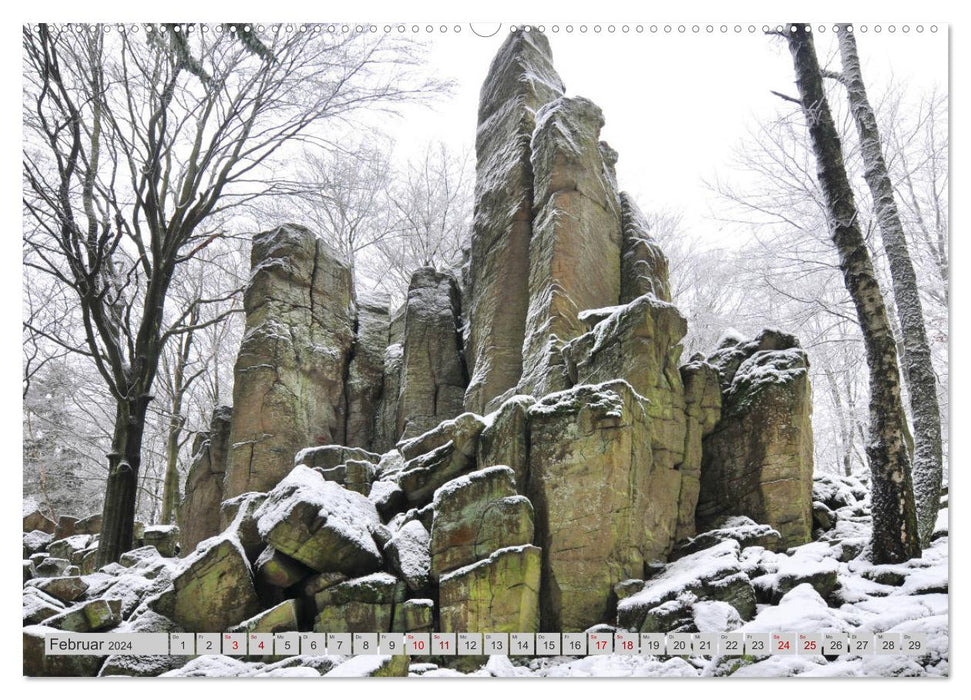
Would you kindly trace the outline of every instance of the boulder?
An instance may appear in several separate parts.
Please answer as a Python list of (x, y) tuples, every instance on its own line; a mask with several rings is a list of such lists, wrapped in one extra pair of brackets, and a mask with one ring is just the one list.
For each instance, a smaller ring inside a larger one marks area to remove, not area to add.
[(255, 515), (261, 537), (278, 550), (318, 572), (337, 571), (353, 576), (377, 570), (382, 566), (383, 558), (370, 532), (381, 523), (374, 505), (363, 496), (325, 480), (315, 471), (303, 466), (297, 466), (269, 494)]
[(543, 548), (543, 628), (578, 632), (610, 618), (613, 613), (613, 585), (621, 580), (643, 577), (645, 563), (666, 557), (674, 544), (681, 479), (679, 470), (655, 464), (647, 402), (621, 380), (593, 386), (584, 385), (547, 396), (531, 407), (529, 414), (529, 467), (528, 494), (535, 510), (536, 542)]
[(91, 543), (91, 536), (76, 534), (62, 539), (57, 539), (51, 542), (47, 547), (47, 551), (50, 556), (57, 558), (70, 560), (73, 554), (86, 548)]
[(730, 340), (708, 359), (719, 371), (722, 395), (722, 415), (713, 432), (704, 439), (700, 494), (696, 513), (699, 530), (707, 529), (712, 521), (723, 515), (743, 515), (779, 530), (789, 547), (809, 542), (812, 530), (813, 441), (811, 421), (812, 405), (807, 356), (793, 336), (766, 329), (754, 340), (743, 343)]
[(79, 518), (73, 516), (63, 515), (58, 518), (53, 535), (55, 540), (63, 539), (77, 534), (76, 528)]
[(395, 447), (406, 461), (431, 452), (451, 442), (462, 456), (469, 460), (474, 460), (479, 437), (485, 427), (485, 423), (481, 417), (475, 414), (466, 412), (452, 419), (443, 421), (428, 431), (416, 437), (401, 442)]
[(177, 525), (153, 525), (146, 527), (143, 537), (143, 541), (146, 546), (154, 546), (163, 557), (176, 557), (179, 551), (180, 529)]
[(134, 567), (142, 567), (151, 562), (158, 561), (162, 556), (156, 547), (151, 545), (145, 546), (123, 553), (119, 559), (118, 563), (122, 566), (127, 568)]
[(446, 574), (440, 580), (439, 599), (441, 631), (446, 632), (533, 632), (540, 630), (540, 594), (541, 550), (533, 545), (524, 545), (497, 550), (485, 559)]
[(75, 530), (76, 534), (95, 535), (99, 535), (101, 531), (103, 518), (101, 513), (95, 513), (87, 516), (78, 521), (75, 526)]
[(340, 583), (324, 589), (314, 596), (318, 613), (314, 622), (314, 630), (324, 632), (390, 632), (396, 604), (406, 600), (407, 588), (404, 582), (387, 573), (382, 572)]
[(388, 341), (390, 318), (387, 298), (369, 298), (358, 301), (356, 332), (345, 388), (347, 396), (347, 428), (346, 443), (350, 446), (371, 449), (375, 446), (380, 401), (384, 385), (384, 356)]
[(495, 413), (488, 416), (490, 420), (479, 437), (476, 462), (479, 468), (501, 465), (511, 468), (515, 475), (516, 487), (519, 492), (525, 492), (528, 466), (528, 409), (536, 402), (532, 396), (518, 395), (505, 401)]
[(425, 454), (421, 455), (405, 463), (403, 470), (395, 476), (408, 504), (424, 506), (430, 503), (435, 490), (453, 478), (473, 468), (474, 460), (460, 450), (451, 441)]
[(504, 466), (495, 466), (483, 469), (450, 481), (436, 491), (433, 503), (434, 516), (431, 533), (431, 572), (435, 579), (452, 570), (466, 566), (487, 557), (496, 550), (511, 546), (531, 544), (534, 536), (533, 508), (528, 499), (517, 494), (514, 471)]
[(399, 436), (406, 439), (423, 434), (445, 420), (453, 418), (462, 412), (467, 379), (461, 339), (461, 301), (456, 281), (450, 274), (430, 268), (419, 268), (412, 276), (405, 305), (405, 324), (401, 373), (401, 385), (397, 405), (397, 425)]
[(434, 620), (435, 602), (430, 599), (409, 599), (396, 606), (394, 619), (391, 631), (400, 633), (415, 632), (436, 632)]
[(377, 480), (372, 485), (367, 498), (375, 505), (381, 519), (387, 521), (395, 514), (404, 509), (406, 502), (404, 491), (396, 482), (388, 480)]
[(854, 506), (868, 496), (868, 489), (855, 478), (832, 474), (821, 473), (813, 475), (812, 495), (813, 501), (821, 503), (834, 512), (841, 508)]
[(59, 600), (33, 586), (28, 586), (23, 592), (22, 608), (23, 612), (23, 625), (38, 624), (62, 612), (65, 608), (64, 604)]
[(738, 542), (742, 549), (749, 547), (760, 547), (773, 552), (780, 552), (786, 549), (784, 540), (778, 531), (768, 525), (758, 524), (744, 516), (735, 516), (721, 519), (715, 529), (701, 533), (694, 537), (679, 543), (672, 555), (673, 560), (714, 546), (723, 541), (732, 540)]
[(533, 194), (530, 141), (538, 108), (562, 95), (565, 87), (554, 69), (548, 40), (541, 32), (511, 32), (494, 58), (480, 92), (476, 146), (476, 183), (469, 269), (469, 364), (473, 372), (465, 398), (465, 409), (484, 414), (494, 399), (517, 385), (521, 376), (527, 312), (529, 301), (529, 242), (532, 234)]
[(326, 470), (336, 468), (353, 460), (377, 464), (382, 456), (361, 448), (348, 447), (340, 445), (324, 445), (303, 449), (298, 452), (293, 461), (293, 466), (304, 466)]
[(344, 443), (346, 422), (344, 381), (354, 337), (354, 311), (350, 264), (316, 235), (304, 227), (289, 224), (253, 236), (250, 278), (244, 293), (245, 331), (236, 362), (230, 444), (231, 454), (224, 481), (224, 498), (230, 498), (248, 491), (268, 491), (290, 471), (294, 445)]
[(708, 549), (688, 555), (672, 563), (646, 583), (642, 590), (619, 601), (617, 608), (617, 623), (619, 627), (634, 631), (656, 632), (671, 631), (671, 625), (684, 617), (691, 617), (696, 600), (720, 601), (732, 605), (743, 620), (751, 619), (756, 609), (755, 593), (752, 583), (744, 572), (739, 557), (740, 548), (737, 542), (729, 539)]
[(23, 546), (23, 556), (25, 559), (39, 552), (43, 552), (47, 550), (47, 546), (53, 541), (53, 536), (40, 530), (24, 531), (22, 540)]
[(51, 535), (53, 535), (56, 528), (56, 523), (49, 518), (39, 510), (35, 509), (23, 515), (23, 532), (28, 533), (35, 530)]
[(620, 267), (622, 238), (619, 197), (613, 179), (610, 153), (601, 147), (599, 136), (604, 122), (601, 110), (588, 99), (560, 97), (538, 109), (531, 145), (531, 161), (533, 172), (533, 220), (529, 251), (529, 301), (523, 350), (523, 375), (519, 385), (519, 392), (539, 396), (568, 387), (559, 353), (561, 345), (583, 334), (587, 329), (577, 316), (581, 310), (617, 305), (620, 295)]
[(230, 438), (232, 407), (220, 406), (213, 410), (208, 432), (198, 434), (192, 446), (190, 466), (185, 482), (184, 495), (179, 507), (177, 520), (181, 531), (181, 553), (186, 556), (202, 541), (220, 533), (220, 505), (224, 499), (223, 484), (231, 447)]
[(70, 603), (76, 601), (83, 596), (89, 587), (88, 583), (84, 581), (81, 577), (55, 577), (57, 578), (44, 579), (37, 582), (36, 587), (45, 593), (52, 596), (65, 603)]
[(234, 536), (224, 534), (204, 541), (191, 556), (185, 559), (180, 572), (173, 578), (174, 598), (171, 618), (184, 629), (200, 632), (222, 632), (257, 613), (259, 609), (259, 602), (254, 585), (250, 566), (242, 546)]
[(290, 587), (311, 575), (311, 570), (296, 560), (278, 551), (273, 546), (268, 546), (261, 554), (254, 565), (256, 580), (257, 584), (263, 586), (271, 586), (283, 589)]
[(38, 577), (56, 577), (66, 575), (70, 575), (68, 572), (71, 567), (70, 561), (66, 559), (46, 556), (40, 563), (35, 564), (34, 569)]
[(430, 546), (430, 535), (419, 520), (411, 520), (396, 531), (384, 549), (384, 555), (394, 571), (399, 575), (412, 593), (419, 594), (425, 591), (429, 586), (431, 565)]
[(295, 600), (286, 600), (234, 626), (230, 631), (234, 632), (261, 633), (294, 632), (298, 631), (298, 608)]
[(84, 633), (102, 631), (116, 626), (122, 621), (121, 612), (121, 601), (117, 599), (98, 599), (80, 603), (43, 621), (45, 625), (63, 631)]

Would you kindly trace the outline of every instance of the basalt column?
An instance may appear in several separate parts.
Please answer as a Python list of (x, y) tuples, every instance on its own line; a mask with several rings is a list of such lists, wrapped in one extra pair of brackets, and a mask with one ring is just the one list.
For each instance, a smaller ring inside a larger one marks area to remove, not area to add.
[(294, 451), (301, 446), (344, 443), (346, 415), (344, 384), (354, 333), (354, 313), (350, 267), (326, 243), (304, 227), (290, 224), (254, 236), (251, 258), (252, 273), (244, 295), (246, 318), (245, 332), (235, 366), (234, 402), (231, 433), (231, 456), (224, 483), (224, 499), (249, 491), (268, 491), (292, 469)]
[(469, 281), (470, 293), (468, 353), (472, 375), (465, 399), (465, 409), (482, 414), (494, 408), (494, 399), (518, 384), (522, 370), (522, 352), (528, 304), (529, 248), (533, 202), (530, 139), (534, 129), (536, 110), (563, 94), (563, 85), (552, 64), (548, 40), (538, 32), (517, 32), (510, 35), (497, 54), (481, 89), (476, 144), (477, 167)]
[(530, 243), (529, 302), (523, 351), (523, 376), (519, 386), (521, 392), (538, 396), (568, 387), (559, 351), (563, 344), (585, 333), (588, 327), (578, 317), (580, 311), (616, 305), (620, 298), (622, 228), (619, 199), (613, 169), (617, 154), (598, 139), (605, 120), (600, 109), (586, 98), (563, 98), (548, 103), (539, 111), (531, 148), (534, 179), (534, 206), (533, 235)]

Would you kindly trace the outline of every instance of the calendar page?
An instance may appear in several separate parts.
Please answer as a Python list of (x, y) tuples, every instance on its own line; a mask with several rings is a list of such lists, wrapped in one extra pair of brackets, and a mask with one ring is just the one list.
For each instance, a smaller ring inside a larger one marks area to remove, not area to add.
[(848, 22), (811, 16), (705, 21), (427, 21), (418, 14), (355, 22), (279, 22), (267, 6), (262, 22), (27, 23), (22, 26), (23, 676), (34, 677), (784, 678), (949, 676), (949, 457), (950, 453), (949, 26), (946, 22)]

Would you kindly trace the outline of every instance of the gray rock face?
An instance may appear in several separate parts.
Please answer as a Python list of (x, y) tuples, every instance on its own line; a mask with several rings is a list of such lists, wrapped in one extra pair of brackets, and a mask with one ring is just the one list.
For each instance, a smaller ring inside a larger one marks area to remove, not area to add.
[(650, 294), (662, 301), (671, 302), (670, 286), (667, 259), (651, 234), (645, 217), (628, 193), (621, 192), (620, 198), (623, 238), (620, 303), (627, 303), (645, 294)]
[(43, 532), (47, 534), (53, 535), (56, 527), (55, 522), (36, 509), (23, 516), (23, 532), (27, 533), (36, 530)]
[(503, 403), (490, 423), (482, 432), (479, 438), (477, 453), (477, 466), (481, 468), (500, 465), (510, 467), (515, 475), (516, 487), (518, 491), (525, 492), (528, 467), (528, 410), (535, 402), (535, 398), (528, 396), (514, 396)]
[(433, 505), (435, 513), (431, 532), (431, 573), (436, 579), (448, 572), (486, 558), (494, 551), (505, 547), (532, 544), (534, 534), (533, 509), (528, 499), (516, 492), (515, 473), (507, 467), (494, 465), (448, 482), (436, 491)]
[(460, 300), (456, 281), (450, 274), (438, 272), (432, 268), (421, 268), (412, 275), (405, 308), (405, 323), (400, 392), (397, 407), (397, 422), (400, 438), (405, 439), (420, 435), (462, 412), (467, 378), (460, 333)]
[(534, 177), (533, 234), (530, 242), (529, 303), (523, 352), (523, 374), (519, 391), (537, 396), (568, 388), (558, 351), (561, 345), (583, 334), (587, 329), (577, 316), (581, 310), (617, 305), (620, 295), (620, 266), (622, 238), (619, 197), (613, 182), (612, 165), (606, 162), (598, 139), (604, 120), (600, 109), (587, 99), (561, 97), (539, 109), (532, 141), (532, 164)]
[(708, 359), (719, 371), (722, 394), (722, 415), (713, 432), (704, 440), (701, 485), (697, 514), (699, 529), (707, 529), (713, 520), (722, 515), (744, 515), (778, 530), (789, 547), (809, 542), (812, 533), (813, 443), (811, 423), (812, 400), (808, 372), (808, 358), (795, 337), (767, 329), (751, 342), (727, 344)]
[(349, 366), (346, 384), (347, 400), (347, 416), (346, 445), (368, 449), (381, 449), (377, 426), (380, 402), (384, 386), (384, 371), (385, 353), (388, 343), (390, 318), (387, 299), (364, 299), (358, 302), (356, 337)]
[(345, 409), (344, 378), (355, 333), (350, 267), (307, 228), (288, 225), (256, 235), (253, 242), (251, 278), (245, 292), (246, 330), (236, 362), (231, 438), (232, 452), (224, 483), (224, 497), (229, 498), (247, 491), (267, 491), (290, 471), (295, 445), (343, 443), (345, 438)]
[(442, 631), (449, 632), (484, 631), (489, 632), (538, 631), (540, 622), (539, 609), (539, 582), (541, 574), (541, 553), (538, 547), (529, 545), (499, 549), (487, 558), (447, 574), (440, 580), (440, 614)]
[(610, 616), (614, 583), (643, 576), (645, 562), (664, 558), (673, 544), (677, 523), (681, 476), (678, 470), (653, 461), (649, 402), (635, 393), (625, 381), (617, 381), (595, 386), (581, 386), (543, 398), (530, 409), (530, 435), (528, 495), (536, 511), (536, 542), (543, 548), (542, 607), (544, 628), (578, 632), (605, 620)]
[(390, 450), (398, 440), (400, 436), (398, 432), (398, 400), (401, 388), (401, 378), (403, 359), (403, 347), (401, 342), (394, 342), (385, 349), (383, 357), (383, 378), (382, 393), (378, 405), (375, 420), (375, 432), (372, 447), (377, 450), (382, 451)]
[(518, 384), (522, 369), (522, 352), (529, 299), (529, 243), (532, 232), (533, 191), (530, 158), (530, 140), (535, 124), (535, 112), (543, 105), (562, 95), (564, 87), (552, 64), (548, 40), (539, 32), (516, 32), (509, 35), (493, 61), (481, 89), (476, 144), (476, 181), (474, 217), (469, 269), (470, 326), (468, 355), (473, 374), (465, 398), (465, 409), (482, 414), (491, 410), (491, 401)]
[(199, 542), (218, 534), (220, 504), (224, 500), (223, 485), (230, 449), (230, 435), (232, 408), (228, 406), (220, 406), (213, 411), (209, 432), (197, 436), (192, 449), (192, 459), (185, 484), (184, 496), (178, 511), (178, 520), (182, 534), (182, 553), (187, 554), (195, 549)]

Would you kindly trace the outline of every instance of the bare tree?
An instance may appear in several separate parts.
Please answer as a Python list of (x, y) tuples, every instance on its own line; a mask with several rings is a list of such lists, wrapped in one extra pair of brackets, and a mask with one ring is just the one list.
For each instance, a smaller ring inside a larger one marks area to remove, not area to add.
[(942, 473), (942, 446), (940, 411), (937, 400), (936, 381), (917, 279), (896, 201), (894, 188), (886, 162), (876, 117), (867, 95), (855, 38), (851, 25), (841, 24), (837, 33), (842, 65), (842, 74), (835, 77), (845, 86), (856, 125), (864, 167), (864, 176), (869, 189), (887, 257), (902, 345), (901, 361), (909, 394), (915, 445), (913, 476), (921, 541), (929, 542), (939, 508)]
[(386, 195), (390, 221), (390, 232), (378, 238), (362, 264), (369, 284), (387, 293), (395, 300), (403, 299), (412, 274), (418, 267), (457, 268), (462, 261), (463, 251), (468, 244), (471, 225), (473, 176), (471, 172), (471, 160), (468, 153), (455, 154), (443, 143), (432, 143), (427, 145), (422, 153), (394, 172)]
[(843, 162), (842, 147), (823, 88), (823, 79), (811, 35), (804, 24), (791, 24), (785, 34), (793, 60), (800, 99), (786, 98), (801, 104), (817, 164), (817, 176), (827, 210), (831, 235), (838, 254), (845, 285), (854, 304), (865, 343), (870, 374), (870, 433), (867, 448), (871, 470), (873, 529), (871, 542), (873, 560), (878, 563), (895, 563), (919, 556), (921, 551), (910, 471), (910, 454), (905, 440), (906, 422), (901, 395), (896, 347), (872, 261), (860, 230), (854, 198)]
[(243, 27), (147, 26), (140, 31), (104, 32), (100, 26), (41, 26), (24, 28), (24, 205), (27, 211), (25, 267), (52, 278), (77, 297), (83, 340), (61, 339), (63, 345), (93, 362), (116, 404), (98, 564), (114, 561), (131, 546), (146, 418), (163, 347), (170, 338), (220, 321), (190, 322), (194, 309), (223, 297), (195, 300), (166, 319), (167, 293), (178, 268), (224, 235), (236, 208), (279, 191), (275, 170), (284, 167), (288, 143), (314, 143), (324, 122), (345, 117), (365, 106), (427, 95), (441, 85), (413, 76), (417, 55), (409, 43), (361, 35), (306, 31), (267, 31), (256, 40), (240, 36)]

